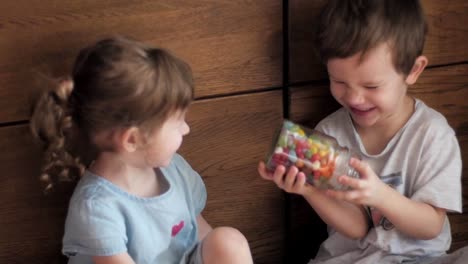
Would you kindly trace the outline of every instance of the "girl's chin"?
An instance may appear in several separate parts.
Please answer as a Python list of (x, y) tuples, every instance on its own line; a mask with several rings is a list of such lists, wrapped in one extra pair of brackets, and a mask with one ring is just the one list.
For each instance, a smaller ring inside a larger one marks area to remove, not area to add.
[(157, 167), (165, 168), (169, 166), (170, 162), (170, 160), (166, 161), (165, 161), (158, 164)]

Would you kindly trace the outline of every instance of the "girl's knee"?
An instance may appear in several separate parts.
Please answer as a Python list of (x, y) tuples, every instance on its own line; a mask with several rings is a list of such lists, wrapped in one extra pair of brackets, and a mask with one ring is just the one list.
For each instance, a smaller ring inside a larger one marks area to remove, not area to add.
[(234, 228), (230, 227), (219, 227), (214, 229), (207, 235), (206, 240), (205, 242), (231, 246), (236, 245), (241, 245), (248, 246), (248, 244), (247, 240), (243, 234), (241, 232)]
[(243, 234), (235, 228), (227, 227), (219, 227), (212, 230), (205, 238), (203, 242), (203, 253), (205, 261), (209, 263), (208, 259), (217, 259), (221, 258), (230, 259), (236, 259), (244, 255), (245, 258), (251, 258), (249, 245), (247, 240)]

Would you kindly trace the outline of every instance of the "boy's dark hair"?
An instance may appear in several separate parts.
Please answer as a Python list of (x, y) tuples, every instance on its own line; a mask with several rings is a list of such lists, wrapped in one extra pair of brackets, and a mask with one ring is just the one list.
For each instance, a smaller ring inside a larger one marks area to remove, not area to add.
[(427, 25), (422, 8), (418, 0), (329, 0), (324, 7), (320, 16), (316, 36), (316, 42), (318, 51), (323, 63), (333, 58), (344, 58), (360, 53), (364, 54), (369, 50), (384, 42), (388, 43), (392, 53), (395, 69), (406, 76), (411, 70), (416, 58), (422, 54), (427, 30)]

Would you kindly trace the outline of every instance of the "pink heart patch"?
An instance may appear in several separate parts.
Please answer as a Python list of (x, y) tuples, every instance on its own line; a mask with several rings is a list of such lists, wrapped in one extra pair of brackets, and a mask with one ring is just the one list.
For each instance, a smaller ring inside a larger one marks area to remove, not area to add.
[(172, 234), (171, 232), (172, 237), (176, 236), (183, 228), (184, 226), (184, 222), (183, 220), (179, 222), (179, 224), (174, 225), (172, 228)]

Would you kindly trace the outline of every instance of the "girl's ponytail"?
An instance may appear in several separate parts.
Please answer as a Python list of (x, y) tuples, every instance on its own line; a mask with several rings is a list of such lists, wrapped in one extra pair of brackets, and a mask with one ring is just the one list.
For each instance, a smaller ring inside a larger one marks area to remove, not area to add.
[(31, 131), (34, 137), (43, 144), (44, 152), (44, 160), (40, 180), (45, 183), (45, 191), (49, 192), (58, 181), (70, 181), (82, 175), (85, 168), (79, 158), (70, 153), (70, 146), (75, 136), (73, 129), (74, 128), (72, 115), (71, 115), (69, 99), (73, 89), (73, 83), (70, 79), (59, 83), (55, 90), (44, 92), (40, 97), (35, 105), (30, 122)]

